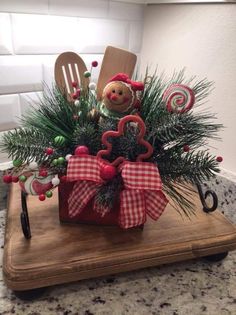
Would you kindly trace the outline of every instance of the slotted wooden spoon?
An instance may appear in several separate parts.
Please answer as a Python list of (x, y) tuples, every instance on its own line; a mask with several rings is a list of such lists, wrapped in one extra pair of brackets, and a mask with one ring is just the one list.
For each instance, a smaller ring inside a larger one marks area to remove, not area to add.
[(55, 65), (54, 71), (55, 79), (57, 85), (60, 89), (62, 93), (66, 93), (69, 101), (73, 100), (72, 99), (72, 95), (75, 91), (72, 85), (72, 82), (77, 82), (79, 86), (86, 90), (89, 84), (89, 79), (84, 77), (84, 73), (87, 69), (85, 64), (82, 58), (75, 53), (71, 52), (65, 52), (60, 54), (57, 59)]

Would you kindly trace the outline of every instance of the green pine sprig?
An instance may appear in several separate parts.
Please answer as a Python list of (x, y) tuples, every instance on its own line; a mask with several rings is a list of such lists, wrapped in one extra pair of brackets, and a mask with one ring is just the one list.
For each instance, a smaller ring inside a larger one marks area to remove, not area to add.
[(60, 135), (66, 138), (67, 142), (71, 142), (72, 135), (76, 126), (77, 122), (74, 117), (78, 112), (74, 104), (68, 101), (65, 95), (60, 92), (59, 88), (53, 86), (52, 90), (46, 88), (45, 92), (43, 94), (43, 98), (40, 100), (37, 108), (32, 108), (24, 115), (22, 119), (22, 123), (23, 127), (30, 128), (34, 128), (47, 135), (52, 139), (59, 135)]
[(9, 157), (13, 159), (18, 159), (26, 163), (28, 163), (34, 160), (40, 163), (44, 161), (46, 157), (45, 152), (45, 148), (50, 145), (49, 140), (45, 135), (45, 134), (38, 130), (34, 128), (19, 128), (8, 132), (3, 135), (2, 141), (0, 145), (2, 151), (8, 153)]

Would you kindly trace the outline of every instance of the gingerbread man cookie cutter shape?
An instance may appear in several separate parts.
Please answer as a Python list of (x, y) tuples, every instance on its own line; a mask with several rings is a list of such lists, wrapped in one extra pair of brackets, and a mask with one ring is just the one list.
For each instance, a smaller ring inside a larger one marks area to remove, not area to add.
[[(126, 124), (130, 122), (135, 123), (137, 123), (139, 128), (139, 132), (137, 136), (137, 143), (145, 147), (147, 150), (146, 152), (139, 155), (136, 160), (138, 162), (142, 161), (149, 158), (153, 153), (153, 148), (151, 144), (145, 140), (144, 141), (144, 136), (146, 132), (146, 127), (143, 121), (139, 116), (135, 115), (127, 115), (120, 120), (118, 124), (118, 130), (116, 131), (106, 131), (102, 136), (102, 142), (106, 147), (106, 149), (102, 150), (101, 150), (97, 153), (97, 157), (101, 159), (105, 156), (109, 156), (112, 150), (112, 145), (108, 140), (109, 137), (117, 138), (124, 135), (125, 129)], [(118, 156), (114, 161), (110, 163), (112, 166), (116, 167), (126, 160), (123, 156)]]

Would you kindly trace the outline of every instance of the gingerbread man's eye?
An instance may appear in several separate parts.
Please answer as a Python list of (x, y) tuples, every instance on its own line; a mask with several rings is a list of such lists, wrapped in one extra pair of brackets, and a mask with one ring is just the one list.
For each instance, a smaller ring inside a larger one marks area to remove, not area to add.
[(113, 88), (112, 93), (115, 93), (115, 90)]
[(121, 91), (120, 90), (118, 94), (121, 95), (124, 93)]

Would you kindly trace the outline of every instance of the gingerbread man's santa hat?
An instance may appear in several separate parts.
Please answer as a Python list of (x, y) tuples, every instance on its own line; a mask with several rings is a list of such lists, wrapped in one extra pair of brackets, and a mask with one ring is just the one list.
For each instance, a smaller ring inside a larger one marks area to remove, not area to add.
[(130, 85), (130, 88), (134, 91), (140, 91), (144, 90), (144, 84), (142, 82), (132, 81), (127, 74), (123, 73), (118, 73), (109, 80), (108, 83), (116, 81), (118, 81), (126, 83), (126, 85)]

